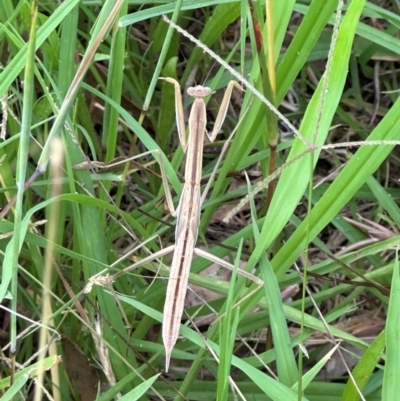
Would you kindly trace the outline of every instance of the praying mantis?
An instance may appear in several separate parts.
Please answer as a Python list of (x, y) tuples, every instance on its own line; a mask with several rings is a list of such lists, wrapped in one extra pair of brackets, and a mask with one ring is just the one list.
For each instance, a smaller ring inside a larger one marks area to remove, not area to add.
[(206, 110), (204, 99), (212, 93), (210, 88), (199, 86), (189, 88), (187, 93), (195, 99), (189, 116), (189, 132), (188, 141), (186, 138), (180, 84), (172, 78), (165, 78), (166, 81), (173, 84), (175, 88), (175, 97), (176, 119), (179, 138), (183, 149), (186, 154), (185, 182), (177, 210), (171, 210), (172, 215), (177, 216), (177, 221), (175, 235), (175, 246), (167, 289), (164, 310), (164, 322), (162, 330), (162, 334), (166, 355), (166, 371), (168, 371), (171, 353), (178, 337), (179, 327), (183, 312), (188, 283), (189, 274), (193, 253), (225, 266), (226, 262), (196, 248), (195, 248), (200, 220), (200, 208), (207, 194), (205, 190), (201, 197), (200, 184), (202, 173), (202, 165), (204, 134), (207, 133), (210, 143), (214, 141), (221, 127), (226, 115), (228, 105), (233, 88), (242, 89), (236, 81), (230, 81), (226, 91), (211, 134), (206, 132)]
[[(206, 130), (206, 109), (204, 98), (211, 95), (211, 88), (200, 86), (190, 87), (187, 92), (194, 100), (189, 117), (188, 128), (189, 133), (187, 138), (186, 135), (182, 98), (180, 84), (173, 78), (159, 78), (174, 85), (175, 95), (176, 122), (179, 139), (183, 150), (186, 154), (186, 162), (183, 188), (178, 206), (175, 210), (165, 171), (161, 162), (161, 158), (157, 157), (161, 167), (161, 171), (167, 204), (173, 217), (177, 218), (175, 233), (175, 243), (155, 253), (128, 267), (125, 271), (131, 270), (139, 266), (173, 252), (164, 308), (162, 331), (162, 335), (165, 351), (165, 370), (168, 371), (172, 352), (178, 338), (180, 323), (183, 315), (184, 305), (192, 259), (195, 254), (227, 268), (232, 269), (233, 267), (230, 263), (196, 247), (199, 227), (201, 206), (207, 195), (209, 184), (201, 195), (201, 186), (204, 134), (212, 142), (216, 139), (225, 118), (233, 89), (242, 90), (241, 86), (235, 81), (230, 81), (225, 92), (213, 129), (210, 135)], [(239, 271), (242, 275), (262, 285), (261, 280), (244, 271)], [(219, 158), (221, 161), (225, 146)], [(231, 133), (231, 138), (236, 130)], [(117, 273), (114, 278), (121, 274)], [(214, 178), (212, 174), (210, 181)]]

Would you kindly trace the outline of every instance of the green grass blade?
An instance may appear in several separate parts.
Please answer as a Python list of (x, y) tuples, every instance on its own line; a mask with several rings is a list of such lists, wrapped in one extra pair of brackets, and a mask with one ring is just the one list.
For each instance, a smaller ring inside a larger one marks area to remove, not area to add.
[[(290, 337), (283, 306), (283, 302), (278, 282), (270, 262), (265, 254), (263, 254), (260, 261), (261, 276), (264, 283), (264, 297), (268, 306), (268, 310), (270, 319), (270, 326), (274, 343), (274, 349), (276, 353), (276, 361), (279, 380), (290, 388), (298, 379), (298, 375), (296, 362), (294, 354), (292, 350)], [(256, 223), (257, 220), (255, 206), (253, 200), (251, 200), (252, 221), (253, 233), (256, 244), (260, 241), (260, 233)], [(250, 190), (250, 184), (248, 181), (248, 186)]]
[(20, 244), (23, 240), (23, 236), (21, 232), (23, 214), (24, 194), (23, 190), (27, 172), (28, 158), (31, 127), (34, 90), (34, 68), (37, 21), (37, 8), (34, 2), (31, 8), (31, 27), (30, 31), (27, 55), (27, 62), (24, 75), (25, 85), (23, 100), (23, 108), (21, 126), (21, 133), (18, 151), (17, 162), (17, 175), (16, 179), (17, 185), (20, 189), (17, 194), (15, 213), (15, 229), (12, 241), (8, 244), (5, 259), (9, 260), (11, 264), (4, 264), (2, 281), (0, 285), (0, 301), (3, 301), (11, 280), (11, 309), (10, 334), (11, 345), (10, 350), (12, 354), (16, 354), (17, 340), (17, 315), (16, 315), (18, 299), (18, 264)]
[[(385, 331), (382, 331), (375, 339), (369, 348), (365, 352), (353, 370), (352, 375), (359, 389), (363, 391), (374, 371), (383, 353), (385, 345)], [(358, 399), (359, 394), (351, 378), (349, 378), (340, 401), (352, 401)]]
[(397, 251), (395, 260), (391, 285), (391, 293), (388, 308), (385, 334), (386, 346), (386, 360), (383, 380), (382, 397), (382, 401), (391, 401), (397, 399), (399, 390), (398, 388), (397, 375), (400, 370), (400, 356), (399, 352), (400, 336), (400, 315), (398, 310), (398, 306), (400, 302), (400, 287), (399, 268), (398, 253)]
[(139, 399), (150, 389), (153, 384), (158, 378), (161, 374), (157, 374), (142, 383), (119, 399), (121, 401), (135, 401)]
[(237, 273), (242, 247), (242, 243), (240, 243), (234, 269), (230, 281), (230, 285), (226, 303), (226, 311), (219, 325), (219, 331), (221, 350), (219, 357), (217, 388), (217, 396), (219, 401), (227, 400), (229, 385), (229, 378), (231, 367), (231, 363), (239, 317), (239, 309), (233, 310), (234, 291)]

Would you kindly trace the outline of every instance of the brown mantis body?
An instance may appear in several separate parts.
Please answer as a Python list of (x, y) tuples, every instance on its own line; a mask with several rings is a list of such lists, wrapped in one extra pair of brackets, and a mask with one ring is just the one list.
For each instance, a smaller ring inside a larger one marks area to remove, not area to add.
[[(190, 268), (197, 241), (201, 206), (206, 194), (201, 195), (200, 183), (202, 175), (202, 164), (204, 136), (206, 132), (206, 111), (205, 104), (203, 99), (211, 94), (211, 89), (200, 86), (193, 87), (188, 89), (188, 94), (195, 98), (189, 117), (189, 134), (188, 141), (186, 141), (182, 101), (178, 82), (170, 78), (165, 78), (167, 82), (173, 83), (175, 87), (175, 100), (178, 132), (181, 144), (186, 154), (185, 180), (179, 204), (176, 213), (172, 210), (172, 214), (177, 216), (177, 222), (175, 234), (175, 243), (164, 309), (164, 320), (162, 335), (166, 352), (166, 370), (168, 370), (171, 352), (177, 340), (179, 332), (179, 327), (183, 312), (185, 297), (187, 290)], [(215, 140), (225, 117), (229, 100), (233, 87), (242, 89), (235, 81), (231, 81), (228, 86), (219, 112), (212, 133), (207, 135), (211, 143)], [(215, 262), (215, 257), (211, 258)]]

